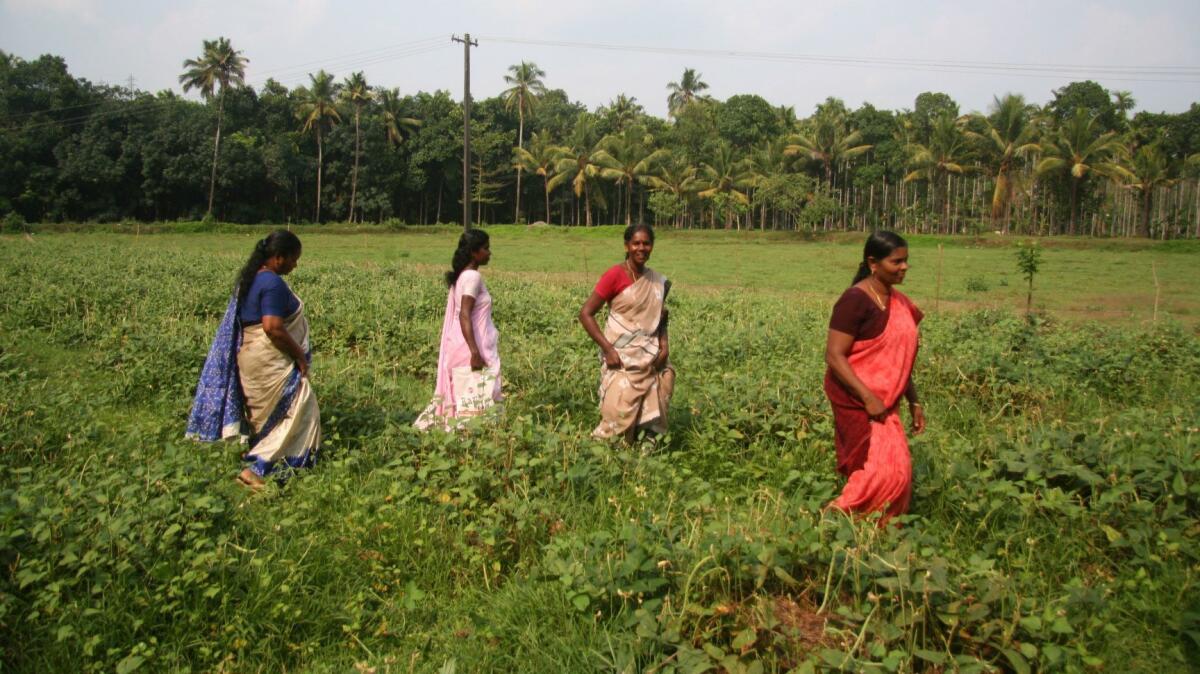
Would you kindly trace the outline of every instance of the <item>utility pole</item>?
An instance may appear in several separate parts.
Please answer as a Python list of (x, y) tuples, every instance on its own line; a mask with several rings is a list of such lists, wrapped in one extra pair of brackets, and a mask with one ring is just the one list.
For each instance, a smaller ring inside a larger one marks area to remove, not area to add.
[(465, 231), (471, 228), (470, 170), (470, 125), (471, 105), (470, 82), (470, 47), (478, 46), (478, 42), (471, 40), (469, 33), (465, 33), (464, 38), (460, 39), (456, 36), (452, 36), (452, 41), (464, 44), (464, 67), (463, 128), (463, 194), (462, 198), (463, 206), (463, 226)]

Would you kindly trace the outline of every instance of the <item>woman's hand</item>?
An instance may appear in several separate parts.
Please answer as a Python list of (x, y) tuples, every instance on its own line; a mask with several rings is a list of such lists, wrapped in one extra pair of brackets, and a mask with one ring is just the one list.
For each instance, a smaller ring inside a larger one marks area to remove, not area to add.
[(611, 370), (618, 370), (623, 368), (623, 364), (616, 349), (611, 346), (603, 352), (604, 360), (607, 367)]
[(666, 367), (669, 357), (669, 351), (660, 347), (659, 352), (652, 363), (652, 369), (656, 371), (661, 371)]
[(910, 402), (911, 427), (913, 435), (921, 434), (925, 429), (926, 425), (926, 421), (922, 405), (916, 402)]
[(481, 370), (487, 366), (487, 363), (479, 353), (475, 352), (471, 354), (470, 361), (471, 369), (476, 371)]
[(294, 360), (297, 369), (300, 373), (301, 377), (307, 379), (309, 371), (310, 365), (306, 357)]
[(887, 409), (881, 400), (876, 396), (872, 394), (868, 394), (863, 400), (867, 415), (874, 421), (882, 421), (887, 413)]

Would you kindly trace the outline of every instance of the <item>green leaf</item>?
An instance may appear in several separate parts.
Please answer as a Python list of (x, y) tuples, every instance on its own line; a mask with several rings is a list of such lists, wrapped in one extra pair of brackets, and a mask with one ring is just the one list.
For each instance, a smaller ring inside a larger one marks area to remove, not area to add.
[(922, 649), (916, 649), (913, 654), (926, 661), (936, 664), (945, 664), (947, 661), (945, 654), (940, 652)]
[(749, 627), (737, 634), (732, 643), (732, 648), (743, 652), (755, 643), (757, 636), (756, 630), (752, 627)]
[(144, 658), (141, 656), (131, 654), (119, 662), (116, 667), (116, 674), (128, 674), (137, 670), (144, 662)]
[(1122, 538), (1122, 534), (1114, 528), (1106, 524), (1101, 524), (1100, 527), (1104, 532), (1110, 543), (1116, 543)]
[(582, 612), (587, 610), (590, 604), (590, 597), (585, 593), (581, 593), (573, 596), (571, 600), (576, 609)]
[(726, 653), (720, 648), (710, 643), (705, 642), (702, 646), (703, 649), (710, 657), (718, 662), (725, 657)]
[(1175, 494), (1179, 496), (1186, 496), (1188, 487), (1182, 471), (1176, 473), (1172, 483), (1172, 488)]
[(1012, 666), (1013, 670), (1017, 674), (1030, 674), (1031, 670), (1028, 662), (1024, 656), (1015, 650), (1004, 647), (1001, 651)]

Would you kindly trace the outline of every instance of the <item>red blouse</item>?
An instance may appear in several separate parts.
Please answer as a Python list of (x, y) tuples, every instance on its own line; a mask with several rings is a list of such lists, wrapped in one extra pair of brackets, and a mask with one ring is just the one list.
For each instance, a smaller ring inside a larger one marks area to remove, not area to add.
[(598, 281), (594, 289), (595, 293), (606, 302), (610, 301), (633, 283), (623, 264), (618, 264), (607, 270)]

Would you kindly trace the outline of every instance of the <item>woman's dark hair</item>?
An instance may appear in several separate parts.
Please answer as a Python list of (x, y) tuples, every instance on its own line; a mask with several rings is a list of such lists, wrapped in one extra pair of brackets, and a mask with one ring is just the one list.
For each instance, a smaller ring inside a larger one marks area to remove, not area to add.
[(906, 239), (891, 231), (880, 230), (872, 233), (868, 238), (864, 247), (862, 260), (851, 285), (857, 284), (871, 274), (867, 258), (873, 258), (878, 261), (888, 257), (896, 249), (908, 246)]
[[(655, 239), (654, 229), (649, 224), (639, 223), (629, 225), (625, 228), (623, 237), (626, 244), (630, 243), (635, 234), (639, 231), (645, 232), (651, 244), (653, 244)], [(625, 256), (628, 257), (628, 252)]]
[(277, 230), (257, 242), (249, 258), (238, 275), (236, 289), (239, 308), (245, 299), (259, 269), (270, 259), (276, 256), (290, 257), (300, 254), (302, 247), (299, 238), (291, 232), (286, 230)]
[(472, 254), (489, 245), (490, 240), (488, 235), (485, 231), (478, 229), (471, 229), (461, 235), (452, 258), (452, 269), (445, 274), (445, 279), (448, 287), (453, 287), (462, 271), (470, 264)]

